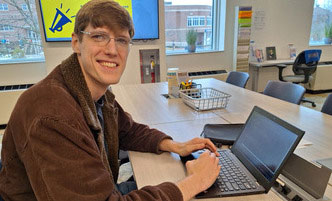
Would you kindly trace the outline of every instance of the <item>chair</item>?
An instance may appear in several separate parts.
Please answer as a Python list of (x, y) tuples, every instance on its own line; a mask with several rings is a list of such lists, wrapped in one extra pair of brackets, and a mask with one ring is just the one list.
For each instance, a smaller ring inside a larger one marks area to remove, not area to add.
[(119, 157), (119, 165), (121, 165), (130, 161), (129, 159), (128, 152), (129, 151), (125, 151), (120, 149), (119, 152), (118, 159)]
[(331, 115), (332, 115), (332, 94), (329, 94), (326, 99), (322, 107), (321, 112)]
[(276, 81), (272, 81), (270, 80), (267, 84), (263, 92), (263, 94), (273, 97), (290, 102), (296, 104), (300, 104), (302, 98), (305, 92), (305, 88), (304, 87), (300, 85), (287, 82)]
[[(306, 50), (301, 52), (296, 58), (294, 62), (292, 70), (293, 70), (294, 74), (295, 75), (282, 75), (284, 68), (286, 68), (286, 65), (276, 65), (279, 69), (279, 80), (282, 81), (295, 83), (297, 84), (302, 83), (304, 84), (309, 83), (309, 85), (312, 78), (312, 74), (316, 71), (317, 67), (321, 54), (322, 51), (318, 49), (314, 49), (310, 50)], [(316, 105), (314, 102), (306, 99), (302, 99), (302, 102), (307, 102), (311, 103), (314, 108)]]
[(228, 76), (226, 80), (226, 84), (227, 83), (240, 87), (244, 88), (246, 85), (249, 78), (249, 74), (244, 72), (242, 72), (230, 71)]

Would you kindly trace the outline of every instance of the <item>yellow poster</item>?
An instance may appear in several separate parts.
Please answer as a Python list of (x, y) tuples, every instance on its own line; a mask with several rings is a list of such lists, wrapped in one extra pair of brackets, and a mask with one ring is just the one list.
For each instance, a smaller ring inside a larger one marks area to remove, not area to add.
[[(42, 10), (42, 14), (44, 25), (45, 33), (48, 41), (71, 40), (71, 35), (74, 29), (75, 20), (76, 14), (82, 5), (89, 1), (87, 0), (61, 0), (63, 1), (55, 0), (40, 0)], [(131, 0), (116, 0), (119, 4), (125, 8), (130, 14), (132, 17), (132, 4)]]

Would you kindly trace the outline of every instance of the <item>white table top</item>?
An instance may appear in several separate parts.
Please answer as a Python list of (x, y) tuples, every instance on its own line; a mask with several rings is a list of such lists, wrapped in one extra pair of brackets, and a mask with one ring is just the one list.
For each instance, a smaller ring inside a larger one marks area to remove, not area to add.
[(287, 65), (292, 64), (294, 63), (294, 59), (278, 59), (276, 60), (268, 60), (261, 62), (250, 62), (248, 63), (252, 66), (259, 67), (265, 67), (274, 66), (280, 64), (285, 64)]

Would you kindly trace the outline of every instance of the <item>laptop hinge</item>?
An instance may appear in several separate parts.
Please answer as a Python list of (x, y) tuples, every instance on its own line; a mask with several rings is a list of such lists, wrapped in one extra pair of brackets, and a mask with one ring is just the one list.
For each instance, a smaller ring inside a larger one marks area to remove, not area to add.
[(331, 170), (323, 165), (314, 164), (300, 157), (293, 153), (286, 162), (276, 183), (274, 187), (276, 191), (280, 193), (282, 196), (288, 200), (297, 201), (305, 201), (322, 200), (331, 174)]

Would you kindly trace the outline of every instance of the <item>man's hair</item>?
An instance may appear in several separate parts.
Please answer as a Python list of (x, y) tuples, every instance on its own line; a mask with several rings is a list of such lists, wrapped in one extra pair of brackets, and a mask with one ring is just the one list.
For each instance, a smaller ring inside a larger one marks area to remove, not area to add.
[(79, 41), (82, 41), (82, 35), (81, 31), (84, 31), (87, 26), (90, 25), (95, 28), (105, 26), (109, 29), (116, 32), (116, 30), (128, 30), (130, 37), (132, 38), (134, 34), (134, 28), (132, 20), (128, 11), (116, 2), (112, 0), (91, 0), (82, 6), (78, 12), (76, 16), (75, 26), (74, 29), (74, 33), (78, 35)]

